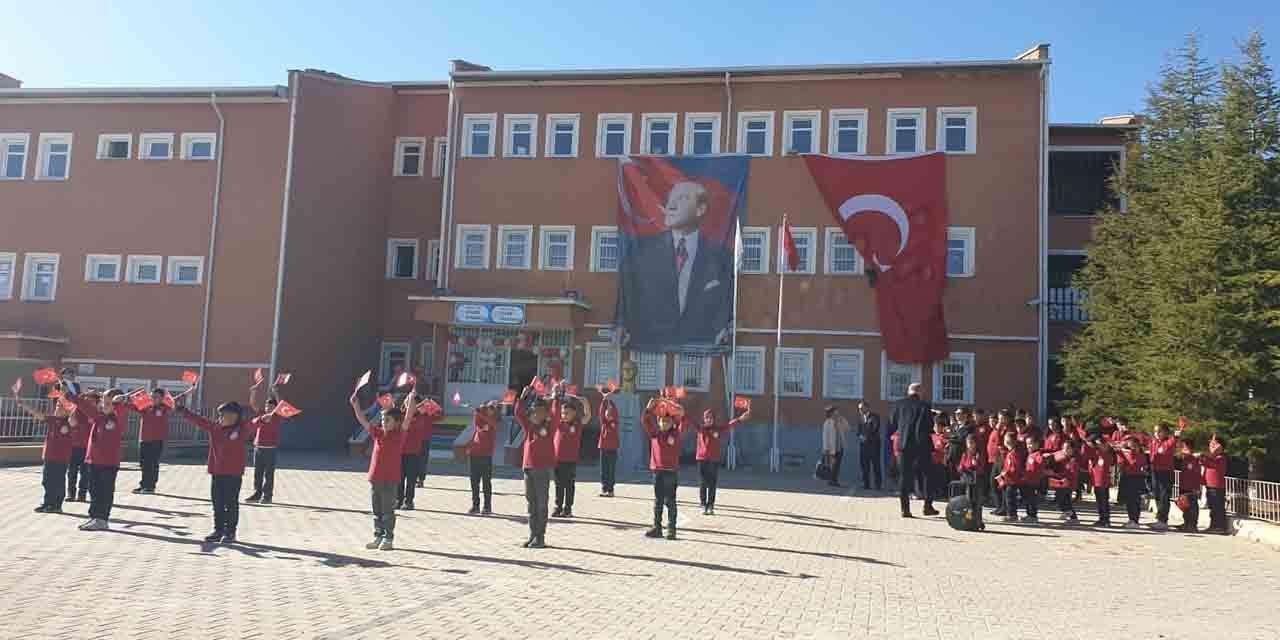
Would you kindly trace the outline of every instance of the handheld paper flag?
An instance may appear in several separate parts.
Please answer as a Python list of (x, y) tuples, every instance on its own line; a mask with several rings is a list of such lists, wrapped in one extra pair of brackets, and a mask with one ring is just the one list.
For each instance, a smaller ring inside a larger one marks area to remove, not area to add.
[(515, 403), (517, 398), (516, 394), (514, 390), (508, 389), (504, 394), (501, 403), (502, 404), (510, 405)]
[(356, 382), (355, 391), (358, 391), (362, 388), (370, 383), (371, 379), (372, 371), (370, 370), (364, 373)]
[(618, 384), (614, 379), (609, 379), (606, 385), (610, 393), (615, 392), (619, 389)]
[(151, 408), (154, 404), (150, 396), (146, 394), (139, 394), (131, 397), (130, 403), (139, 411), (145, 411)]
[(264, 374), (262, 369), (259, 368), (254, 371), (253, 376), (254, 387), (258, 386), (264, 382)]
[(595, 387), (598, 393), (603, 396), (606, 392), (604, 386), (605, 385), (597, 384), (596, 383)]
[(734, 400), (734, 405), (735, 409), (741, 410), (745, 410), (750, 408), (750, 401), (748, 398), (741, 396), (737, 396)]
[(542, 380), (540, 376), (535, 376), (531, 384), (533, 390), (540, 395), (544, 395), (546, 392), (546, 387)]
[(417, 410), (420, 413), (433, 417), (437, 417), (443, 415), (443, 410), (441, 406), (433, 400), (427, 399), (418, 405)]
[(300, 414), (301, 410), (295, 407), (286, 401), (280, 400), (277, 404), (275, 414), (285, 418), (291, 418)]
[(23, 385), (22, 378), (18, 377), (10, 388), (14, 396), (16, 397), (20, 394)]
[(462, 398), (459, 391), (458, 393), (456, 390), (452, 397), (452, 403), (456, 406), (461, 406), (462, 402)]
[(285, 385), (289, 383), (291, 379), (291, 373), (278, 373), (275, 380), (274, 385), (278, 386)]
[(35, 382), (40, 385), (48, 385), (57, 382), (59, 378), (58, 372), (52, 368), (42, 368), (33, 372), (32, 376)]
[(196, 372), (187, 370), (182, 373), (181, 380), (186, 384), (195, 387), (199, 380), (199, 376)]
[(395, 384), (396, 387), (408, 387), (416, 384), (416, 379), (410, 372), (402, 372), (397, 378)]
[(176, 399), (170, 394), (168, 390), (165, 390), (163, 400), (163, 404), (171, 410), (176, 408)]
[(566, 385), (565, 392), (569, 395), (574, 396), (578, 395), (579, 389), (577, 385), (573, 384)]
[(47, 398), (52, 399), (57, 399), (62, 397), (63, 395), (61, 391), (57, 389), (53, 389), (48, 392)]
[(1180, 416), (1178, 419), (1178, 424), (1179, 430), (1187, 429), (1188, 424), (1188, 419), (1184, 416)]
[(76, 404), (66, 398), (61, 397), (57, 399), (59, 404), (66, 412), (71, 413), (76, 412), (78, 408)]
[(393, 397), (389, 394), (382, 394), (376, 399), (380, 407), (385, 410), (388, 410), (394, 407), (394, 401)]
[(687, 397), (687, 392), (685, 388), (681, 386), (682, 387), (676, 387), (674, 391), (674, 397), (678, 399), (683, 399)]

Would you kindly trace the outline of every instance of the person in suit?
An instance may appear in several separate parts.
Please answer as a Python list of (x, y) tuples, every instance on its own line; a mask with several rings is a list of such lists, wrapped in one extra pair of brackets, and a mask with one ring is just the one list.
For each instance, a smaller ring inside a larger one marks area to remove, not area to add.
[(876, 491), (882, 490), (881, 437), (880, 416), (872, 411), (865, 402), (859, 402), (856, 431), (859, 444), (859, 457), (863, 489), (871, 490), (873, 484)]
[(684, 181), (675, 184), (668, 195), (664, 220), (667, 230), (659, 234), (635, 238), (625, 253), (621, 270), (622, 294), (619, 300), (620, 314), (628, 345), (720, 344), (726, 339), (732, 310), (732, 257), (726, 250), (703, 233), (701, 227), (711, 201), (706, 188), (696, 182)]
[(913, 486), (918, 477), (921, 485), (921, 494), (925, 502), (923, 514), (929, 516), (939, 514), (932, 506), (932, 496), (926, 472), (931, 462), (932, 442), (930, 435), (932, 430), (933, 414), (931, 404), (921, 398), (922, 384), (912, 382), (908, 388), (908, 396), (895, 403), (890, 420), (891, 428), (898, 434), (897, 447), (900, 462), (899, 493), (902, 517), (911, 518), (910, 497)]
[(836, 487), (840, 486), (838, 481), (841, 465), (845, 452), (846, 435), (849, 430), (849, 424), (834, 405), (828, 405), (825, 409), (825, 419), (822, 430), (823, 454), (830, 469), (829, 486)]

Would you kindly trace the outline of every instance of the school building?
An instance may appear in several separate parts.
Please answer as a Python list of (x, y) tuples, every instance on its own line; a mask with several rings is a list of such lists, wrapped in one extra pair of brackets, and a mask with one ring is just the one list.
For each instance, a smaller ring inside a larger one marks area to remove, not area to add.
[[(739, 438), (746, 460), (767, 456), (773, 390), (780, 389), (784, 451), (811, 454), (824, 405), (836, 401), (850, 413), (861, 398), (883, 413), (917, 379), (938, 405), (1023, 406), (1047, 412), (1054, 398), (1054, 351), (1085, 318), (1069, 276), (1084, 261), (1095, 209), (1109, 198), (1105, 183), (1135, 125), (1131, 116), (1073, 125), (1048, 123), (1049, 47), (1042, 44), (1012, 59), (781, 67), (552, 71), (504, 71), (456, 60), (447, 82), (365, 82), (318, 70), (291, 70), (285, 86), (79, 89), (0, 88), (0, 372), (10, 378), (47, 363), (75, 366), (89, 386), (172, 386), (185, 368), (202, 372), (202, 403), (244, 398), (254, 369), (295, 374), (284, 395), (305, 411), (284, 444), (323, 447), (340, 443), (352, 424), (345, 404), (354, 378), (371, 367), (384, 383), (400, 368), (418, 369), (434, 394), (482, 400), (556, 367), (583, 389), (622, 377), (624, 360), (635, 363), (637, 390), (684, 386), (694, 407), (727, 408), (726, 370), (734, 369), (738, 394), (754, 398), (753, 423)], [(751, 155), (737, 311), (737, 351), (730, 357), (629, 352), (614, 345), (619, 156), (709, 154)], [(945, 307), (952, 357), (930, 364), (887, 361), (881, 346), (873, 291), (857, 256), (823, 203), (798, 154), (867, 155), (913, 154), (939, 150), (947, 153), (948, 255)], [(782, 213), (791, 219), (803, 263), (786, 280), (781, 348), (775, 345)]]

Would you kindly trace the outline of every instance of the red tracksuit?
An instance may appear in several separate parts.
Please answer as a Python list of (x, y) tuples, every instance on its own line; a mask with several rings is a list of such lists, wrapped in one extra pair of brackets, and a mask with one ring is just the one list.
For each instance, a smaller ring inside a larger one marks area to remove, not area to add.
[(677, 471), (679, 467), (679, 459), (682, 437), (688, 428), (689, 421), (687, 417), (672, 418), (677, 421), (677, 427), (665, 432), (660, 432), (656, 418), (652, 413), (646, 411), (642, 419), (643, 424), (650, 441), (650, 471)]
[[(523, 447), (523, 469), (553, 469), (556, 464), (556, 454), (553, 432), (558, 421), (549, 414), (548, 419), (541, 424), (536, 425), (530, 422), (523, 402), (517, 402), (515, 409), (515, 420), (525, 433), (525, 441)], [(553, 401), (553, 408), (559, 409)]]
[(725, 424), (699, 425), (696, 442), (697, 446), (695, 457), (697, 461), (720, 462), (722, 441), (727, 433), (741, 424), (740, 420), (736, 418)]
[[(597, 445), (600, 451), (617, 451), (620, 447), (619, 425), (616, 415), (616, 405), (610, 400), (604, 400), (598, 410), (600, 429)], [(611, 412), (614, 418), (608, 417)]]
[(468, 456), (477, 457), (493, 456), (496, 443), (496, 421), (491, 417), (476, 411), (474, 418), (474, 427), (472, 439), (465, 445), (465, 451)]

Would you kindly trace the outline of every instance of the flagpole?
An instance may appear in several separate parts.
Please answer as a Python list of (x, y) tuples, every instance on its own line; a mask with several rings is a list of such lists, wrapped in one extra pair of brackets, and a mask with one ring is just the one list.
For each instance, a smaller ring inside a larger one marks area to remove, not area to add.
[[(770, 454), (770, 469), (775, 472), (780, 470), (780, 453), (778, 441), (780, 400), (780, 385), (782, 377), (778, 368), (780, 362), (779, 351), (781, 347), (782, 333), (782, 320), (783, 298), (786, 269), (782, 268), (782, 261), (779, 261), (779, 279), (776, 339), (774, 365), (774, 399), (772, 417), (772, 444)], [(787, 217), (784, 213), (782, 229), (787, 229)]]
[[(726, 376), (727, 387), (725, 392), (728, 410), (728, 419), (733, 419), (736, 410), (734, 399), (736, 392), (736, 360), (738, 293), (740, 266), (742, 250), (741, 225), (741, 218), (735, 218), (734, 273), (732, 302), (733, 306), (731, 318), (731, 355), (727, 366), (722, 358), (722, 367), (726, 368), (728, 372)], [(737, 455), (735, 430), (729, 430), (729, 440), (726, 455), (726, 467), (731, 470), (736, 469)]]

